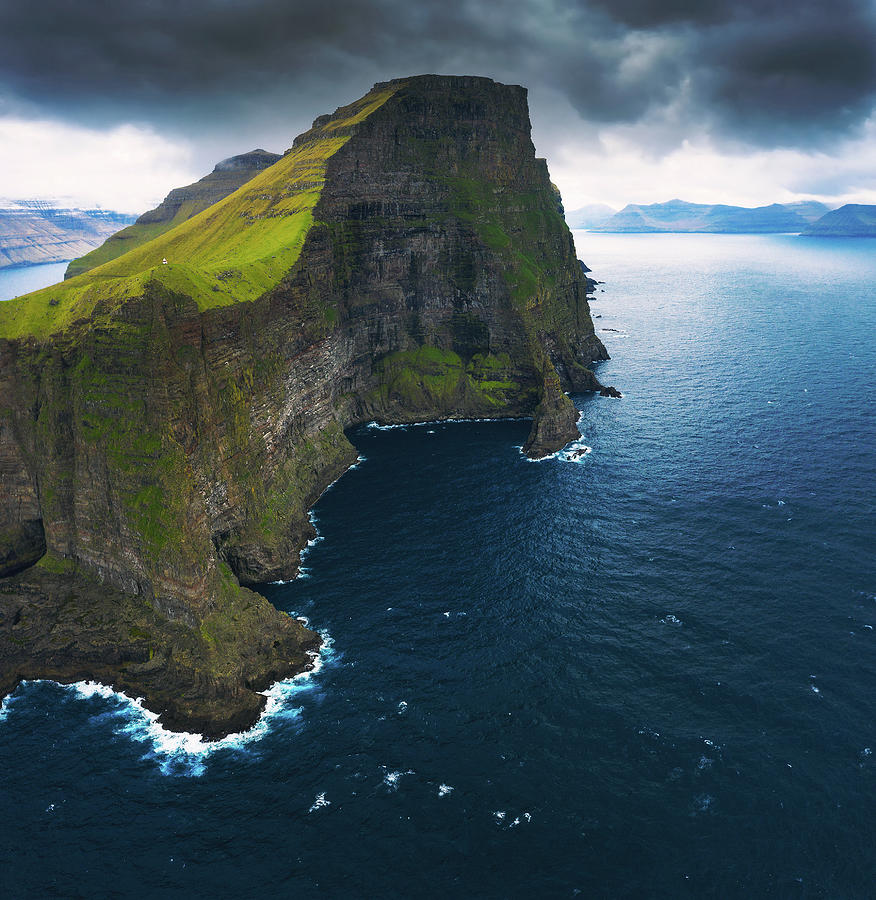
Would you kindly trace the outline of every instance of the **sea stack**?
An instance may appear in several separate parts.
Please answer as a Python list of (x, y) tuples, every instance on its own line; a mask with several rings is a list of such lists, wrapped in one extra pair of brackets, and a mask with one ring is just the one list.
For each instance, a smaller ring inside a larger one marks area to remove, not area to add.
[(0, 697), (25, 678), (97, 679), (142, 698), (167, 726), (217, 737), (255, 722), (270, 682), (306, 669), (320, 638), (245, 586), (296, 576), (300, 549), (314, 533), (306, 513), (326, 486), (357, 458), (344, 430), (361, 422), (403, 423), (440, 418), (530, 416), (535, 420), (524, 451), (537, 458), (578, 437), (575, 410), (564, 391), (601, 389), (589, 365), (608, 356), (593, 329), (587, 298), (588, 284), (543, 161), (534, 155), (525, 89), (481, 78), (425, 75), (378, 84), (365, 97), (315, 121), (284, 155), (217, 202), (153, 239), (63, 283), (0, 306), (0, 576)]

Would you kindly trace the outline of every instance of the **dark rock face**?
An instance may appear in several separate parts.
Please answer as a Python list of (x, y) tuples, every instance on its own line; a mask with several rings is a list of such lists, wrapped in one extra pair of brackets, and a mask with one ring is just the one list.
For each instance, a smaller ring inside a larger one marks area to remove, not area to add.
[[(298, 552), (313, 533), (306, 510), (357, 457), (343, 429), (367, 420), (401, 423), (433, 418), (534, 416), (525, 453), (544, 457), (578, 436), (576, 410), (563, 391), (602, 389), (588, 365), (608, 357), (592, 326), (587, 299), (588, 285), (543, 162), (533, 154), (525, 91), (480, 78), (423, 76), (374, 87), (381, 104), (360, 115), (343, 114), (350, 136), (328, 160), (325, 179), (299, 259), (281, 282), (254, 302), (201, 310), (193, 299), (149, 280), (139, 295), (47, 339), (0, 340), (0, 534), (11, 536), (2, 572), (15, 572), (47, 552), (36, 566), (0, 585), (0, 693), (41, 672), (64, 681), (93, 676), (137, 692), (171, 724), (216, 736), (253, 721), (264, 700), (252, 691), (304, 668), (317, 638), (242, 585), (289, 578), (297, 573)], [(333, 133), (340, 111), (295, 140), (299, 148)]]
[(23, 679), (50, 678), (66, 684), (81, 680), (98, 680), (136, 697), (145, 696), (149, 708), (160, 714), (162, 723), (171, 729), (193, 731), (214, 739), (248, 727), (258, 716), (265, 700), (257, 693), (291, 672), (309, 669), (321, 638), (290, 617), (281, 617), (257, 595), (242, 589), (238, 601), (240, 640), (219, 666), (205, 652), (201, 635), (181, 621), (169, 621), (144, 598), (109, 588), (69, 568), (52, 573), (38, 567), (0, 582), (0, 696), (5, 696)]

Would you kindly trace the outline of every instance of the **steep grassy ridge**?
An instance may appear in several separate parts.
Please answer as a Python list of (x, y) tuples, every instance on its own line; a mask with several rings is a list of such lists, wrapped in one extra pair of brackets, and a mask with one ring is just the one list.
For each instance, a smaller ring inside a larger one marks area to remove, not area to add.
[(65, 280), (74, 277), (112, 260), (137, 247), (146, 243), (196, 215), (230, 194), (252, 178), (256, 174), (279, 160), (279, 155), (258, 149), (224, 160), (217, 164), (212, 172), (193, 184), (172, 190), (159, 206), (141, 215), (135, 223), (110, 236), (105, 242), (80, 258), (72, 260), (65, 273)]
[(383, 88), (340, 110), (329, 121), (307, 133), (279, 162), (260, 173), (228, 197), (150, 241), (86, 273), (59, 284), (0, 305), (0, 337), (17, 338), (31, 336), (43, 338), (70, 328), (73, 324), (90, 316), (107, 314), (127, 300), (141, 296), (150, 282), (193, 299), (202, 310), (253, 300), (277, 284), (294, 265), (313, 222), (312, 212), (321, 194), (328, 160), (349, 140), (349, 131), (388, 99), (396, 90)]

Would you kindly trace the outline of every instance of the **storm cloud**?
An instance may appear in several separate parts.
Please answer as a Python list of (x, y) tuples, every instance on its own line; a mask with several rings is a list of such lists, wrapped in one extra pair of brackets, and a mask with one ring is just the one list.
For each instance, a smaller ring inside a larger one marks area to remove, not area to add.
[(579, 134), (613, 128), (635, 131), (651, 154), (664, 155), (688, 141), (703, 141), (730, 152), (788, 149), (814, 153), (860, 137), (876, 105), (876, 0), (672, 0), (427, 0), (80, 0), (42, 0), (38, 3), (0, 0), (0, 115), (50, 119), (96, 130), (130, 124), (187, 141), (204, 156), (238, 136), (234, 151), (250, 146), (246, 134), (261, 136), (279, 151), (317, 115), (365, 93), (373, 82), (420, 72), (472, 73), (530, 87), (536, 131), (543, 136), (560, 133), (574, 116)]
[(793, 4), (776, 0), (594, 0), (590, 4), (556, 0), (479, 0), (426, 3), (395, 0), (131, 0), (125, 2), (49, 0), (33, 3), (2, 0), (0, 7), (0, 83), (6, 103), (21, 103), (95, 123), (129, 119), (203, 128), (221, 114), (225, 122), (280, 115), (332, 97), (347, 98), (365, 91), (373, 80), (425, 71), (472, 72), (560, 92), (583, 118), (596, 122), (630, 122), (684, 99), (686, 120), (703, 122), (711, 129), (765, 146), (817, 143), (860, 124), (873, 108), (876, 91), (876, 14), (873, 3), (859, 0), (799, 0)]

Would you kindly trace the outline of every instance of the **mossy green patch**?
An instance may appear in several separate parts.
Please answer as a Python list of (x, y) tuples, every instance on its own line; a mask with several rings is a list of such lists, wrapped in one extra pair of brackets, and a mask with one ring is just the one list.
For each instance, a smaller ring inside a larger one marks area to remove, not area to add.
[(454, 351), (425, 345), (413, 350), (397, 352), (384, 357), (376, 367), (380, 385), (371, 392), (370, 402), (382, 408), (400, 407), (414, 414), (428, 410), (445, 415), (463, 415), (488, 414), (506, 405), (510, 397), (519, 395), (521, 385), (510, 376), (515, 370), (509, 354), (477, 353), (467, 361)]
[(495, 252), (505, 263), (503, 273), (517, 308), (530, 309), (539, 304), (541, 298), (555, 283), (555, 261), (550, 260), (548, 266), (541, 263), (534, 249), (552, 229), (565, 227), (562, 221), (543, 195), (537, 192), (519, 193), (502, 196), (498, 203), (495, 187), (481, 178), (459, 176), (445, 179), (451, 193), (451, 209), (458, 218), (472, 225), (485, 245)]
[(39, 567), (49, 573), (59, 575), (71, 575), (76, 569), (76, 564), (74, 560), (60, 557), (48, 552), (35, 564)]
[(101, 245), (78, 259), (70, 263), (64, 277), (69, 279), (102, 265), (145, 243), (161, 235), (190, 216), (182, 214), (182, 208), (170, 223), (137, 224), (131, 225), (113, 235)]

